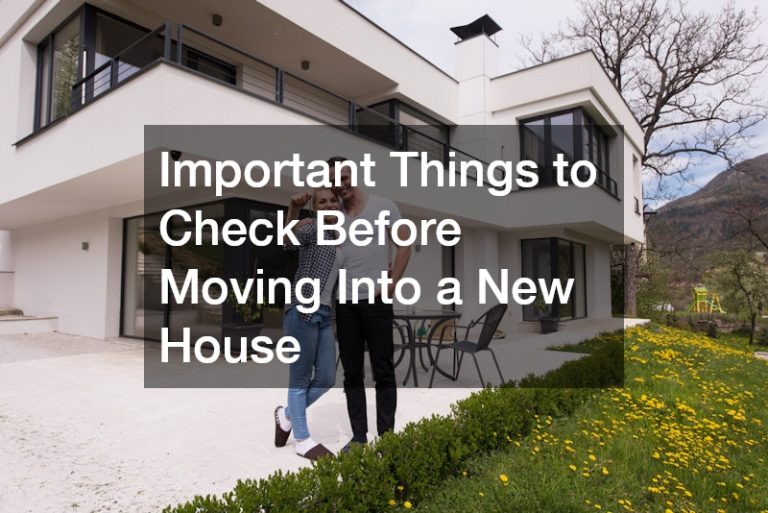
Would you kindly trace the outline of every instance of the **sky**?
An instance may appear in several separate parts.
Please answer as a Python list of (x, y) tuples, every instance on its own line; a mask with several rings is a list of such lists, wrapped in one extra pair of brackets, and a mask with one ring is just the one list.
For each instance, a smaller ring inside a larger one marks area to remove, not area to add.
[[(489, 14), (503, 29), (495, 38), (499, 46), (499, 73), (503, 74), (521, 68), (525, 51), (520, 42), (520, 35), (525, 34), (536, 36), (556, 30), (559, 23), (565, 23), (568, 17), (575, 18), (579, 15), (577, 3), (573, 0), (549, 0), (534, 2), (524, 2), (509, 0), (343, 0), (359, 11), (427, 59), (450, 74), (454, 73), (454, 57), (453, 48), (457, 37), (448, 29), (453, 26), (464, 25), (485, 14)], [(690, 172), (691, 183), (675, 183), (671, 188), (678, 195), (690, 194), (705, 184), (713, 177), (728, 166), (719, 158), (708, 158)], [(749, 157), (768, 152), (768, 119), (753, 129), (754, 138), (745, 153)], [(717, 12), (723, 4), (723, 0), (698, 0), (687, 5), (698, 10)], [(768, 43), (768, 6), (758, 8), (763, 21), (759, 37), (763, 42)], [(737, 7), (751, 10), (763, 3), (756, 0), (734, 0)], [(760, 85), (762, 96), (768, 98), (768, 73), (765, 73)], [(663, 202), (657, 202), (653, 206), (659, 207)]]

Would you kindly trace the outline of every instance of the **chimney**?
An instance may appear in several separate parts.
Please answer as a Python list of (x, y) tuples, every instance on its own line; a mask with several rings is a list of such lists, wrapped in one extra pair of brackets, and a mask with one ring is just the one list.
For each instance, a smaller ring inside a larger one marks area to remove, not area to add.
[(485, 15), (467, 25), (454, 27), (450, 29), (460, 39), (455, 43), (456, 61), (456, 77), (459, 83), (459, 124), (470, 125), (483, 125), (489, 123), (491, 117), (489, 92), (490, 88), (490, 79), (496, 76), (498, 67), (498, 46), (492, 37), (502, 29), (490, 16)]

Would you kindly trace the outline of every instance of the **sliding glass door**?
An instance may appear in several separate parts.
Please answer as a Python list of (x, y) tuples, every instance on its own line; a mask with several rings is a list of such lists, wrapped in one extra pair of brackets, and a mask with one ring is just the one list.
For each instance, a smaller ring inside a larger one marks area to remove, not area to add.
[[(170, 337), (177, 340), (181, 338), (183, 328), (189, 327), (193, 338), (206, 335), (219, 336), (225, 324), (242, 322), (229, 300), (218, 306), (207, 305), (201, 300), (197, 305), (188, 301), (178, 304), (162, 305), (161, 300), (161, 269), (170, 269), (177, 287), (180, 291), (190, 269), (197, 269), (200, 283), (209, 278), (237, 279), (242, 285), (246, 279), (256, 277), (267, 279), (285, 277), (292, 279), (297, 265), (296, 255), (276, 245), (257, 247), (250, 244), (234, 247), (211, 243), (210, 233), (204, 233), (205, 241), (200, 245), (189, 243), (179, 247), (166, 246), (160, 235), (161, 213), (126, 219), (124, 224), (123, 287), (122, 298), (121, 335), (149, 340), (160, 340), (162, 327), (168, 327)], [(260, 219), (269, 219), (276, 224), (278, 210), (283, 207), (235, 198), (186, 208), (189, 212), (200, 210), (204, 218), (216, 220), (221, 227), (226, 219), (240, 219), (247, 223)], [(280, 329), (284, 304), (265, 304), (261, 318), (256, 321), (266, 329)], [(177, 239), (195, 227), (174, 217), (169, 226), (169, 234)], [(260, 238), (276, 234), (261, 226), (256, 229)]]
[(556, 278), (560, 279), (564, 287), (568, 279), (573, 279), (573, 286), (567, 302), (547, 305), (541, 295), (531, 304), (523, 306), (523, 317), (525, 321), (534, 321), (544, 317), (554, 317), (564, 320), (586, 317), (587, 313), (586, 306), (585, 245), (560, 238), (542, 238), (522, 240), (522, 260), (523, 264), (522, 275), (537, 281), (541, 279), (548, 285)]

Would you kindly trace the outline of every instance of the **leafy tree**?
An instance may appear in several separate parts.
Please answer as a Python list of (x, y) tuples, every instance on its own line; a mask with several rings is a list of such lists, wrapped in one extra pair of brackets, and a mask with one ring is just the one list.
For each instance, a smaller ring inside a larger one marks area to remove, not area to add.
[(710, 273), (709, 279), (719, 294), (726, 310), (734, 313), (750, 321), (750, 344), (754, 342), (757, 317), (768, 304), (768, 263), (763, 253), (746, 250), (738, 250), (730, 252), (719, 252), (713, 258), (713, 268)]
[(671, 305), (678, 292), (672, 284), (672, 271), (664, 265), (663, 260), (657, 253), (645, 251), (640, 262), (637, 274), (637, 312), (640, 317), (660, 320), (668, 313), (665, 309), (667, 305)]

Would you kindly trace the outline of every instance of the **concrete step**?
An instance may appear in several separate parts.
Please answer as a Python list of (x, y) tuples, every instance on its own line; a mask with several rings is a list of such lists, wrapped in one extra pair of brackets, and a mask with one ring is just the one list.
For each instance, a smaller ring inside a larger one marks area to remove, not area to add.
[(21, 315), (0, 315), (0, 335), (10, 335), (34, 333), (47, 333), (57, 331), (57, 317), (40, 317)]

